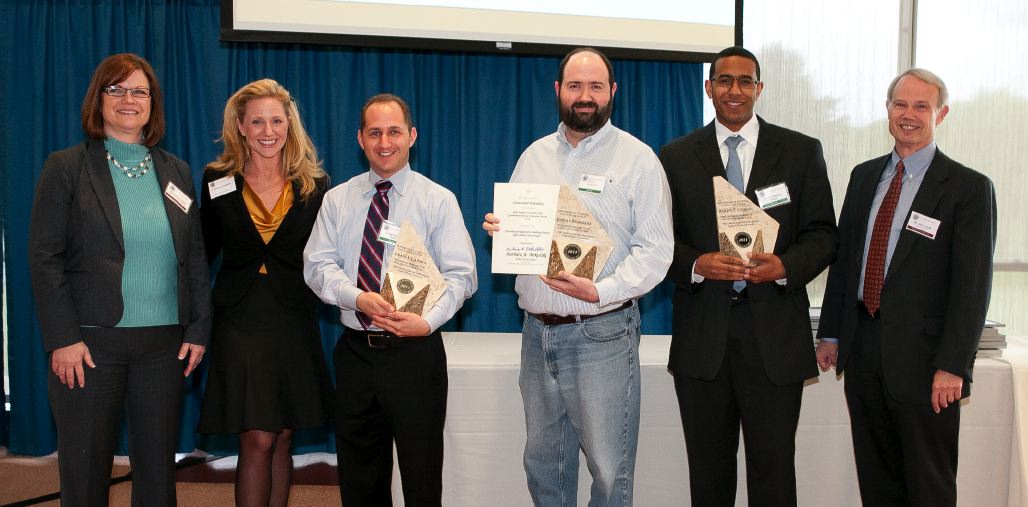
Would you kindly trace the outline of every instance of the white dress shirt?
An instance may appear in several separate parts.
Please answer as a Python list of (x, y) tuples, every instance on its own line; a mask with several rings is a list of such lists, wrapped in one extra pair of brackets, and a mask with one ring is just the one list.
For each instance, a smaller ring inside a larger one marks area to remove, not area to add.
[(727, 138), (738, 135), (742, 137), (743, 141), (739, 143), (736, 149), (741, 161), (744, 191), (747, 186), (749, 177), (752, 171), (754, 157), (758, 140), (759, 130), (759, 122), (755, 114), (749, 121), (740, 128), (738, 132), (733, 132), (715, 119), (714, 124), (716, 137), (722, 160), (723, 167), (727, 167), (729, 149), (725, 142)]
[[(738, 135), (743, 138), (736, 148), (742, 166), (744, 193), (751, 173), (759, 134), (759, 122), (755, 114), (741, 128), (735, 133), (715, 119), (714, 122), (715, 134), (721, 156), (723, 166), (727, 167), (729, 148), (724, 142), (727, 138)], [(706, 278), (696, 273), (695, 269), (696, 265), (694, 260), (692, 279), (692, 283), (702, 283)], [(779, 285), (787, 284), (787, 278), (776, 280)]]

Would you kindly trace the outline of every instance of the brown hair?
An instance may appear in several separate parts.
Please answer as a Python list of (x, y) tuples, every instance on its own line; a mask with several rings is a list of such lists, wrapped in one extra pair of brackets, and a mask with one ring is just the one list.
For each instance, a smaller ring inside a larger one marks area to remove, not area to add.
[(559, 66), (557, 80), (559, 85), (563, 85), (565, 67), (575, 55), (581, 53), (592, 53), (598, 56), (604, 64), (608, 72), (608, 80), (609, 86), (613, 87), (615, 83), (614, 72), (612, 65), (608, 57), (598, 50), (590, 47), (579, 47), (569, 52), (562, 60)]
[(396, 95), (388, 93), (382, 93), (374, 96), (369, 99), (362, 108), (360, 122), (360, 130), (363, 131), (366, 125), (366, 112), (372, 105), (380, 103), (387, 103), (391, 102), (396, 103), (401, 110), (407, 127), (409, 132), (414, 127), (409, 106), (403, 99)]
[(150, 114), (148, 123), (142, 128), (141, 143), (147, 146), (155, 146), (165, 134), (165, 127), (162, 94), (156, 75), (150, 63), (140, 56), (130, 53), (123, 53), (109, 56), (103, 60), (95, 70), (83, 101), (81, 112), (83, 130), (90, 138), (105, 139), (104, 123), (102, 115), (103, 89), (108, 86), (114, 85), (126, 79), (135, 70), (141, 70), (149, 82), (150, 94)]
[(254, 100), (265, 98), (274, 98), (281, 102), (286, 112), (289, 122), (285, 144), (282, 149), (282, 167), (283, 175), (288, 181), (299, 180), (301, 198), (306, 198), (316, 190), (316, 179), (326, 177), (317, 156), (317, 152), (304, 127), (295, 103), (286, 89), (274, 80), (265, 78), (252, 82), (244, 86), (229, 98), (224, 110), (222, 135), (219, 140), (224, 144), (224, 149), (217, 159), (206, 166), (207, 169), (224, 172), (233, 175), (241, 173), (249, 156), (249, 148), (239, 131), (238, 123), (245, 117), (247, 105)]

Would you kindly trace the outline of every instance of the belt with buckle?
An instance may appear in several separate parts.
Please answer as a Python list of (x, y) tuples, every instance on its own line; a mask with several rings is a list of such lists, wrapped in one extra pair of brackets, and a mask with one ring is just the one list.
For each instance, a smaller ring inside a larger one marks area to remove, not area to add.
[(362, 342), (366, 342), (369, 348), (378, 349), (388, 349), (401, 342), (401, 338), (391, 333), (383, 331), (370, 331), (349, 329), (348, 331), (354, 339)]
[(744, 287), (741, 291), (736, 291), (733, 289), (728, 289), (729, 297), (731, 304), (735, 305), (744, 302), (748, 300), (748, 287)]
[(538, 320), (544, 324), (551, 326), (568, 324), (585, 321), (589, 319), (621, 311), (632, 306), (632, 299), (612, 310), (596, 314), (586, 315), (571, 315), (563, 316), (551, 314), (537, 314), (529, 313), (530, 316)]
[(880, 309), (874, 313), (869, 312), (867, 307), (863, 301), (858, 301), (856, 305), (859, 315), (865, 318), (872, 320), (878, 320), (880, 317)]

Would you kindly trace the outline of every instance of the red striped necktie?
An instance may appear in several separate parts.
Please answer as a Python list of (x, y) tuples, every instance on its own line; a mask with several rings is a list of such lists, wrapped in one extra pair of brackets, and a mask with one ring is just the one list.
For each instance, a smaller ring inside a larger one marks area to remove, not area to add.
[[(373, 196), (370, 204), (364, 228), (360, 258), (357, 274), (357, 285), (359, 289), (368, 292), (378, 293), (380, 289), (380, 275), (383, 262), (384, 244), (378, 238), (382, 225), (389, 215), (389, 202), (387, 194), (392, 185), (391, 181), (381, 180), (375, 184), (376, 192)], [(371, 317), (357, 310), (356, 315), (365, 330), (371, 326)]]

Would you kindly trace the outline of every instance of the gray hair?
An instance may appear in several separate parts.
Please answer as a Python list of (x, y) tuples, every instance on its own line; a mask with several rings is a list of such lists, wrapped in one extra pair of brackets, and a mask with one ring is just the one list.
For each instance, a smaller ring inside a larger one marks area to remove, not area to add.
[(912, 68), (907, 70), (895, 77), (888, 88), (887, 97), (888, 102), (892, 103), (894, 91), (898, 83), (903, 76), (911, 75), (924, 82), (936, 86), (939, 92), (938, 102), (936, 106), (940, 109), (948, 104), (948, 90), (942, 79), (934, 73), (928, 70), (921, 68)]

